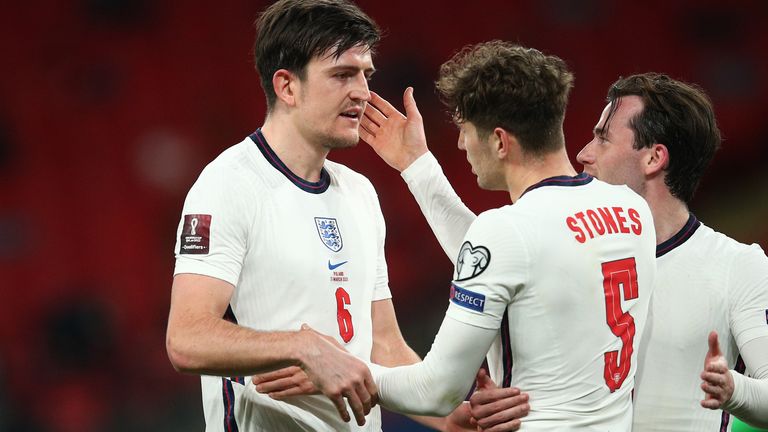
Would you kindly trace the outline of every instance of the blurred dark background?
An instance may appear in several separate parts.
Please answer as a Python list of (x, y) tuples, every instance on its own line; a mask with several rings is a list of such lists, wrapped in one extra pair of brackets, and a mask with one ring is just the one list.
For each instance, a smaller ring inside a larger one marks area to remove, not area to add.
[[(253, 21), (266, 2), (231, 0), (216, 3), (136, 0), (4, 1), (0, 21), (0, 238), (0, 431), (203, 431), (198, 378), (175, 373), (166, 357), (164, 337), (173, 267), (174, 236), (185, 194), (205, 164), (227, 147), (238, 142), (262, 123), (265, 104), (251, 57)], [(654, 70), (703, 86), (713, 99), (725, 141), (691, 208), (705, 223), (742, 241), (768, 247), (768, 181), (764, 175), (768, 149), (765, 108), (768, 97), (768, 2), (703, 0), (624, 2), (605, 0), (473, 1), (359, 1), (387, 33), (375, 61), (378, 71), (370, 86), (401, 107), (402, 89), (411, 84), (425, 120), (429, 143), (459, 193), (475, 212), (507, 203), (508, 195), (479, 191), (462, 152), (456, 149), (456, 133), (432, 90), (439, 65), (464, 45), (495, 38), (515, 41), (564, 58), (577, 78), (566, 120), (567, 145), (572, 158), (587, 141), (603, 107), (606, 89), (618, 76)], [(398, 175), (362, 143), (357, 149), (336, 152), (329, 156), (367, 175), (378, 189), (388, 229), (387, 249), (391, 286), (404, 335), (420, 354), (425, 354), (444, 314), (452, 269)], [(399, 417), (386, 417), (385, 430), (409, 430)]]

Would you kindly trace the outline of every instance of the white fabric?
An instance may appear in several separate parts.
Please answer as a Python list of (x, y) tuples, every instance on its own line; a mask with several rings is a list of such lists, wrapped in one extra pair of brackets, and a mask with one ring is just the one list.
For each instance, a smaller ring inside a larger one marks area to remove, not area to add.
[[(330, 187), (322, 193), (314, 194), (301, 189), (268, 161), (250, 137), (229, 148), (205, 168), (187, 196), (176, 238), (181, 236), (185, 215), (198, 214), (211, 215), (210, 253), (204, 254), (179, 254), (181, 241), (177, 241), (175, 274), (192, 273), (216, 277), (236, 286), (230, 305), (239, 325), (265, 331), (296, 330), (305, 322), (321, 333), (334, 336), (351, 353), (364, 360), (369, 360), (372, 347), (371, 305), (373, 301), (390, 298), (384, 254), (385, 226), (375, 191), (367, 179), (341, 165), (327, 160), (324, 167), (330, 174)], [(364, 427), (359, 429), (354, 421), (343, 423), (331, 402), (326, 398), (318, 396), (295, 398), (291, 403), (275, 402), (258, 394), (249, 386), (234, 383), (236, 420), (240, 431), (311, 430), (380, 430), (379, 410), (372, 411)], [(223, 392), (221, 377), (202, 377), (202, 385), (207, 431), (224, 431), (223, 415), (226, 396)], [(346, 344), (340, 336), (340, 323), (337, 317), (337, 291), (341, 287), (349, 294), (349, 304), (345, 306), (352, 318), (354, 336)], [(335, 253), (321, 239), (315, 218), (335, 219), (343, 246)]]
[(768, 336), (762, 336), (748, 342), (740, 349), (741, 355), (746, 364), (750, 365), (746, 371), (749, 377), (732, 370), (731, 371), (734, 381), (734, 392), (730, 400), (724, 405), (724, 409), (751, 425), (762, 428), (768, 428)]
[[(707, 334), (716, 329), (729, 364), (733, 369), (739, 352), (751, 341), (764, 340), (768, 329), (766, 313), (768, 309), (768, 260), (758, 245), (746, 246), (702, 225), (691, 238), (659, 258), (655, 293), (652, 299), (648, 327), (641, 345), (635, 395), (635, 414), (633, 432), (720, 430), (724, 413), (701, 408), (700, 401), (703, 397), (699, 376), (707, 349)], [(472, 218), (451, 187), (432, 154), (423, 156), (402, 174), (445, 250), (458, 250), (468, 225), (465, 221)], [(758, 404), (768, 398), (764, 384), (755, 383), (743, 394), (738, 387), (735, 398), (740, 406), (755, 407), (751, 414), (738, 413), (746, 417), (766, 415), (768, 404)], [(768, 357), (764, 346), (758, 352), (763, 354), (750, 354), (752, 350), (742, 353), (748, 371), (766, 364)], [(736, 386), (750, 383), (736, 376)], [(738, 401), (742, 394), (753, 402)], [(728, 419), (728, 431), (734, 422)]]
[[(495, 332), (499, 330), (507, 307), (514, 364), (512, 371), (513, 382), (531, 395), (531, 411), (523, 423), (523, 430), (541, 431), (567, 427), (571, 430), (628, 430), (631, 422), (631, 394), (637, 355), (632, 353), (628, 375), (616, 392), (609, 391), (604, 378), (604, 352), (621, 349), (622, 343), (611, 331), (606, 321), (606, 301), (601, 263), (631, 257), (635, 257), (640, 295), (636, 300), (621, 301), (621, 309), (634, 317), (635, 335), (632, 345), (635, 353), (644, 327), (655, 270), (655, 235), (650, 212), (644, 200), (624, 186), (613, 186), (594, 180), (589, 184), (571, 187), (545, 186), (529, 191), (516, 204), (483, 213), (472, 225), (464, 240), (470, 243), (469, 255), (463, 255), (457, 262), (467, 264), (472, 257), (472, 248), (486, 247), (490, 256), (488, 269), (473, 278), (466, 278), (467, 270), (457, 267), (454, 283), (465, 297), (471, 294), (484, 296), (483, 310), (474, 310), (452, 302), (446, 316), (461, 322)], [(581, 243), (566, 221), (571, 216), (584, 211), (605, 207), (635, 208), (643, 225), (640, 235), (619, 233), (594, 237)], [(422, 382), (412, 374), (412, 370), (422, 368), (422, 373), (445, 377), (446, 372), (433, 372), (433, 368), (460, 369), (456, 364), (463, 358), (448, 357), (428, 368), (422, 364), (408, 367), (409, 374), (387, 373), (379, 381), (382, 397), (399, 402), (401, 407), (418, 406), (405, 383)], [(502, 382), (501, 343), (498, 339), (488, 356), (491, 375), (496, 382)], [(444, 212), (425, 201), (427, 217), (437, 217), (431, 224), (439, 232), (449, 231), (452, 227), (442, 227)], [(459, 403), (454, 394), (432, 391), (430, 396), (444, 403)], [(440, 344), (452, 342), (446, 337), (435, 341), (431, 351), (449, 352)], [(445, 250), (460, 250), (447, 240)], [(455, 379), (471, 381), (473, 372)], [(438, 183), (422, 182), (417, 184), (426, 185)]]
[(407, 414), (438, 416), (447, 416), (464, 400), (473, 383), (473, 378), (482, 364), (486, 352), (492, 341), (496, 336), (496, 330), (490, 330), (474, 326), (445, 317), (431, 349), (421, 363), (393, 368), (387, 368), (376, 365), (370, 368), (379, 388), (380, 404), (388, 409)]
[(476, 216), (461, 200), (448, 181), (434, 156), (431, 152), (427, 152), (402, 171), (401, 175), (406, 182), (411, 192), (414, 196), (442, 248), (454, 264), (463, 238)]
[[(710, 331), (717, 330), (721, 349), (730, 367), (734, 368), (741, 349), (752, 340), (768, 335), (768, 259), (758, 245), (746, 246), (702, 224), (688, 240), (658, 258), (657, 287), (653, 297), (648, 331), (641, 347), (641, 365), (635, 397), (634, 431), (694, 431), (719, 430), (724, 419), (721, 411), (704, 409), (699, 405), (704, 395), (700, 387), (700, 374), (708, 347), (707, 338)], [(748, 370), (765, 363), (766, 359), (752, 359), (744, 356)], [(759, 361), (759, 365), (752, 365), (752, 361)], [(728, 421), (729, 431), (733, 421)]]

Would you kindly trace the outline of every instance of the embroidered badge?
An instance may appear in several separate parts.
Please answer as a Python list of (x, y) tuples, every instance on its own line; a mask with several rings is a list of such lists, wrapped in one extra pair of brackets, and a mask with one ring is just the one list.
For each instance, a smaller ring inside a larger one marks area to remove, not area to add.
[(488, 266), (490, 262), (490, 252), (486, 247), (482, 246), (473, 247), (471, 243), (467, 241), (462, 246), (459, 253), (456, 265), (456, 281), (461, 281), (473, 278), (481, 274)]
[(485, 295), (465, 289), (452, 284), (450, 294), (450, 300), (457, 305), (480, 312), (484, 311)]
[(324, 218), (316, 217), (314, 218), (319, 236), (325, 246), (333, 252), (338, 252), (343, 248), (343, 243), (337, 221), (335, 218)]
[(184, 215), (184, 222), (180, 239), (180, 254), (209, 254), (210, 236), (211, 215), (199, 214), (191, 214), (189, 215)]

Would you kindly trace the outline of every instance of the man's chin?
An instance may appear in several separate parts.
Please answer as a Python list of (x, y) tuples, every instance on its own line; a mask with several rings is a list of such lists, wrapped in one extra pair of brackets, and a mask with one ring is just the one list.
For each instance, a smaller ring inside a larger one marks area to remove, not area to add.
[(354, 147), (357, 145), (360, 139), (358, 134), (348, 134), (343, 136), (339, 135), (335, 136), (328, 136), (324, 141), (324, 147), (330, 150), (335, 149), (340, 149)]

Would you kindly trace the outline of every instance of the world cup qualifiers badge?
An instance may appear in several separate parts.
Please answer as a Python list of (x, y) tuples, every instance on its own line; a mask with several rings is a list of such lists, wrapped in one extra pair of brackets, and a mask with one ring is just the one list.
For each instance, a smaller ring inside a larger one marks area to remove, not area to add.
[(180, 239), (180, 254), (209, 254), (210, 236), (211, 215), (197, 214), (184, 215), (184, 222)]

